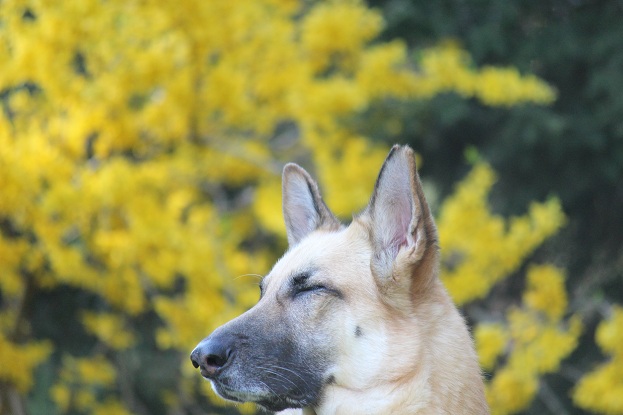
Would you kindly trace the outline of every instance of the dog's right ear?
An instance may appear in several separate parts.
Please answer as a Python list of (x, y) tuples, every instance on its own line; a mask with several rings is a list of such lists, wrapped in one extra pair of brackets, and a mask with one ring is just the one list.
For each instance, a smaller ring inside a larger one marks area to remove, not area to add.
[(317, 229), (338, 230), (341, 225), (339, 221), (328, 208), (322, 199), (317, 184), (303, 168), (293, 163), (288, 163), (283, 170), (282, 184), (283, 202), (283, 211), (289, 245), (294, 246), (310, 233)]

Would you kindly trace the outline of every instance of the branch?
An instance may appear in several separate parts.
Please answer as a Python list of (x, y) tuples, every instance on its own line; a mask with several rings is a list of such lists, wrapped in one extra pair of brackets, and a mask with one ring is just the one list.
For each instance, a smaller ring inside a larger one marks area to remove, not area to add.
[(9, 385), (5, 383), (0, 384), (0, 415), (27, 415), (26, 409), (24, 404), (23, 399), (19, 392)]

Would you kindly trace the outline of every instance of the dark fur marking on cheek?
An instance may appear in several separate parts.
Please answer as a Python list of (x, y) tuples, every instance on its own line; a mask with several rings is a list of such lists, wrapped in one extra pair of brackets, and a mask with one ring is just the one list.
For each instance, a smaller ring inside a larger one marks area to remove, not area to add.
[(330, 375), (325, 382), (326, 385), (330, 385), (335, 384), (336, 380), (334, 375)]
[(360, 337), (363, 336), (363, 331), (360, 326), (356, 326), (355, 332), (354, 333), (356, 337)]

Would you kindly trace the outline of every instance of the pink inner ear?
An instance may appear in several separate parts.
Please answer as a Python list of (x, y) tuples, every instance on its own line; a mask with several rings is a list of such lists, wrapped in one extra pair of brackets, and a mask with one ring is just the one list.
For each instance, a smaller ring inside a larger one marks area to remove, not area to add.
[(391, 207), (389, 211), (391, 217), (387, 218), (386, 222), (389, 229), (386, 229), (390, 237), (387, 243), (387, 247), (391, 250), (394, 257), (396, 256), (401, 247), (408, 245), (408, 237), (409, 227), (412, 217), (412, 202), (408, 196), (409, 195), (397, 195), (391, 202)]
[(395, 258), (401, 248), (413, 243), (413, 239), (408, 231), (414, 216), (415, 198), (414, 189), (412, 183), (414, 165), (411, 159), (414, 155), (409, 151), (395, 147), (390, 153), (383, 166), (379, 175), (371, 203), (373, 215), (375, 238), (378, 244), (378, 248), (385, 250), (387, 254)]

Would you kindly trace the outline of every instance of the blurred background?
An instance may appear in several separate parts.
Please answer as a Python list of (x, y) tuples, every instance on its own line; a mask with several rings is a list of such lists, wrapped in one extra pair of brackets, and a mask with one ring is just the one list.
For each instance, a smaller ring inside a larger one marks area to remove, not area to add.
[(281, 213), (280, 174), (285, 162), (296, 161), (317, 177), (328, 205), (344, 220), (365, 206), (381, 164), (392, 143), (410, 144), (416, 151), (427, 197), (437, 219), (442, 247), (442, 279), (470, 322), (487, 382), (487, 395), (493, 414), (623, 414), (623, 0), (434, 1), (414, 0), (208, 0), (157, 1), (153, 0), (4, 0), (0, 10), (0, 414), (151, 414), (158, 415), (255, 413), (253, 405), (233, 406), (215, 397), (188, 360), (189, 351), (213, 329), (252, 306), (259, 297), (258, 280), (287, 247)]

